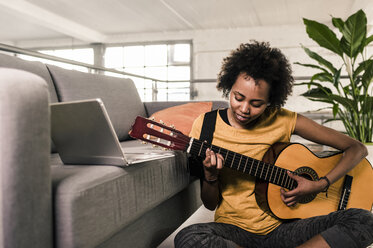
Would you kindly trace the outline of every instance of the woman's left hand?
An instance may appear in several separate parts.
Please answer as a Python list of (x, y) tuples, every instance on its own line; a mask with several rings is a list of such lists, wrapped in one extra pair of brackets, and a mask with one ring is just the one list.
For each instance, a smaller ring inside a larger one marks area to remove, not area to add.
[(303, 196), (310, 194), (317, 193), (321, 192), (326, 186), (326, 182), (323, 182), (326, 180), (316, 181), (312, 181), (300, 176), (294, 174), (289, 171), (287, 171), (289, 177), (293, 179), (297, 182), (297, 187), (294, 189), (289, 191), (285, 191), (285, 189), (281, 188), (280, 193), (281, 191), (281, 198), (284, 203), (289, 207), (295, 206)]

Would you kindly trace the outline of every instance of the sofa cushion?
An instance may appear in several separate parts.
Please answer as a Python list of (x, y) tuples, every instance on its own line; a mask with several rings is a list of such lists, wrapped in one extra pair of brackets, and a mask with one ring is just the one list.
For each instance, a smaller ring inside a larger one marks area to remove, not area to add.
[(50, 102), (56, 102), (58, 101), (54, 85), (52, 81), (52, 79), (49, 72), (47, 68), (43, 63), (34, 61), (27, 61), (16, 57), (3, 54), (0, 54), (0, 67), (4, 67), (18, 69), (30, 72), (39, 76), (44, 79), (47, 83), (50, 96)]
[(124, 227), (137, 219), (143, 214), (177, 193), (187, 186), (189, 182), (189, 176), (186, 157), (185, 153), (156, 150), (150, 146), (134, 141), (121, 142), (125, 152), (132, 151), (143, 153), (150, 151), (160, 153), (166, 152), (174, 154), (174, 156), (132, 165), (124, 168), (112, 166), (63, 166), (57, 154), (53, 154), (51, 159), (54, 196), (56, 239), (57, 247), (95, 247), (109, 238)]
[(138, 94), (136, 87), (131, 79), (116, 78), (102, 75), (85, 73), (81, 72), (68, 70), (55, 66), (48, 65), (51, 74), (55, 84), (57, 93), (59, 97), (60, 101), (70, 101), (86, 99), (101, 98), (107, 110), (117, 135), (120, 141), (126, 140), (129, 136), (128, 133), (137, 115), (144, 116), (146, 115), (144, 106)]
[(158, 122), (162, 121), (168, 126), (173, 125), (176, 129), (180, 131), (186, 135), (189, 135), (194, 121), (198, 116), (204, 113), (211, 111), (212, 106), (212, 102), (190, 102), (188, 103), (179, 105), (167, 108), (159, 111), (151, 115), (151, 118), (154, 118)]

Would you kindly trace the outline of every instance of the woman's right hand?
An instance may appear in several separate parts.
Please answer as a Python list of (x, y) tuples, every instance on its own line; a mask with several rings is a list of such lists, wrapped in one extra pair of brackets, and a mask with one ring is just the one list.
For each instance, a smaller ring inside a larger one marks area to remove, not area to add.
[(218, 177), (219, 172), (223, 167), (224, 159), (222, 155), (218, 153), (213, 152), (211, 149), (207, 149), (206, 152), (206, 157), (203, 161), (203, 166), (205, 175), (205, 179), (208, 181), (213, 181), (217, 179)]

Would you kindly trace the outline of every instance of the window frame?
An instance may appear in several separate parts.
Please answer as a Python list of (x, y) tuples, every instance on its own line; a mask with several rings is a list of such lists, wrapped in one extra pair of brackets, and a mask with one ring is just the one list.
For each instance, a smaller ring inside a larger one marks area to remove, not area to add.
[[(187, 100), (192, 100), (192, 94), (193, 70), (193, 44), (192, 40), (166, 40), (164, 41), (138, 42), (133, 42), (115, 43), (105, 44), (105, 49), (109, 48), (120, 47), (125, 48), (123, 47), (138, 46), (142, 46), (144, 47), (154, 45), (167, 45), (167, 63), (165, 66), (166, 68), (176, 66), (176, 67), (181, 66), (188, 66), (190, 70), (189, 71), (189, 80), (166, 80), (155, 78), (160, 80), (158, 81), (152, 82), (152, 86), (153, 90), (152, 99), (150, 100), (145, 98), (145, 93), (141, 93), (141, 91), (145, 92), (149, 89), (145, 87), (145, 82), (143, 88), (138, 90), (140, 95), (143, 94), (141, 97), (144, 101), (158, 101), (157, 93), (158, 89), (157, 85), (159, 81), (160, 83), (185, 82), (189, 82), (189, 97)], [(189, 44), (190, 47), (189, 62), (178, 62), (172, 60), (173, 56), (174, 50), (172, 46), (178, 44)], [(145, 74), (146, 67), (150, 68), (153, 66), (147, 66), (145, 63), (137, 68), (144, 68), (144, 76)], [(127, 72), (123, 61), (123, 68), (121, 68), (121, 71)], [(166, 101), (169, 101), (169, 95), (167, 92)], [(136, 68), (135, 66), (131, 68)], [(117, 67), (113, 69), (118, 69)], [(171, 49), (168, 48), (171, 46)], [(123, 58), (124, 60), (124, 53)]]

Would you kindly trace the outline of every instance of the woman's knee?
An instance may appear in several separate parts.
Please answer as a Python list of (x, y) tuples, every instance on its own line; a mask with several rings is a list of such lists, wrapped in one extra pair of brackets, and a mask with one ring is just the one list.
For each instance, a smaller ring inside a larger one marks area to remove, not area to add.
[(343, 214), (342, 219), (344, 223), (356, 223), (369, 225), (372, 229), (373, 227), (373, 215), (370, 211), (362, 209), (354, 208), (350, 208), (352, 209), (347, 209)]
[(340, 220), (341, 221), (340, 225), (341, 231), (345, 230), (345, 233), (349, 236), (356, 242), (357, 247), (365, 247), (369, 245), (373, 242), (373, 215), (370, 211), (362, 209), (347, 209), (344, 213)]
[(237, 245), (227, 237), (227, 233), (231, 231), (233, 226), (228, 224), (211, 222), (212, 223), (205, 223), (195, 224), (187, 227), (181, 230), (176, 236), (174, 242), (176, 247), (180, 247), (184, 248), (189, 247), (217, 247), (221, 248), (228, 247), (237, 247)]
[(204, 237), (208, 232), (209, 234), (208, 228), (203, 224), (193, 224), (195, 225), (188, 226), (182, 229), (175, 237), (174, 241), (175, 247), (196, 247), (196, 244), (200, 243), (204, 238)]

